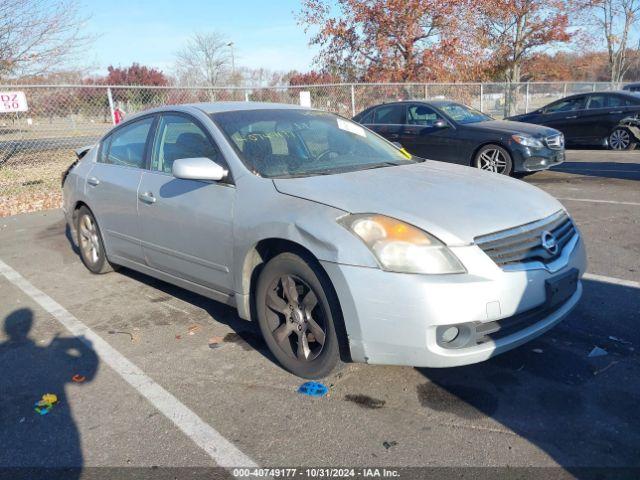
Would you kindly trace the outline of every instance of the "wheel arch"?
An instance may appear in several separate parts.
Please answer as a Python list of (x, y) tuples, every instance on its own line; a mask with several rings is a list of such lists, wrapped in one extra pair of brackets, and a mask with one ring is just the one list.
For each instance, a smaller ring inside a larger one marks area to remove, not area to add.
[(245, 305), (237, 304), (239, 315), (248, 320), (253, 320), (257, 319), (255, 300), (255, 293), (260, 272), (269, 260), (282, 253), (294, 253), (313, 265), (317, 274), (323, 277), (324, 282), (332, 290), (327, 295), (333, 298), (338, 308), (338, 312), (334, 319), (339, 342), (340, 356), (343, 361), (350, 361), (351, 357), (346, 328), (338, 295), (331, 279), (315, 254), (309, 249), (303, 245), (294, 241), (277, 237), (271, 237), (258, 240), (247, 252), (242, 263), (241, 276), (241, 286), (243, 294), (237, 299)]
[(610, 142), (610, 137), (616, 130), (621, 129), (629, 132), (631, 145), (640, 143), (640, 139), (634, 132), (630, 125), (621, 124), (617, 124), (611, 129), (604, 140), (607, 147), (611, 149)]
[(490, 140), (484, 141), (475, 148), (472, 152), (471, 156), (468, 161), (470, 167), (475, 167), (474, 162), (477, 155), (480, 150), (484, 147), (490, 145), (495, 145), (500, 147), (506, 150), (510, 156), (513, 163), (514, 156), (513, 152), (506, 143), (500, 139), (498, 140)]
[(78, 247), (76, 226), (79, 208), (83, 207), (87, 208), (95, 217), (95, 215), (89, 205), (85, 202), (81, 200), (77, 200), (73, 205), (73, 209), (70, 214), (71, 222), (67, 224), (70, 230), (70, 234), (71, 240), (74, 246)]

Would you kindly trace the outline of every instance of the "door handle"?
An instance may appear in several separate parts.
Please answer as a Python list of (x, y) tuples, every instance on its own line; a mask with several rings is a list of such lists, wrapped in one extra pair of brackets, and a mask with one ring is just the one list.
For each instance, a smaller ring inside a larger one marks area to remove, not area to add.
[(400, 138), (400, 135), (398, 134), (389, 134), (388, 137), (390, 139), (396, 139)]
[(566, 116), (565, 119), (573, 119), (577, 118), (577, 115), (574, 115), (570, 116)]
[(147, 193), (142, 193), (138, 195), (139, 199), (144, 202), (150, 204), (156, 203), (156, 199), (151, 192), (145, 192)]
[(609, 112), (611, 114), (620, 114), (624, 112), (621, 110), (617, 111), (613, 111)]
[(92, 186), (96, 186), (99, 185), (100, 181), (95, 177), (90, 177), (87, 179), (87, 183)]

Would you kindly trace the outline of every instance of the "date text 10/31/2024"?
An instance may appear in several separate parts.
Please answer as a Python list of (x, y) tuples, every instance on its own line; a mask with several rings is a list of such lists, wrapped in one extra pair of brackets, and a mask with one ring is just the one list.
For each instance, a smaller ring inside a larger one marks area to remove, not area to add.
[(235, 477), (258, 478), (319, 478), (399, 478), (401, 473), (398, 470), (385, 468), (235, 468), (232, 473)]

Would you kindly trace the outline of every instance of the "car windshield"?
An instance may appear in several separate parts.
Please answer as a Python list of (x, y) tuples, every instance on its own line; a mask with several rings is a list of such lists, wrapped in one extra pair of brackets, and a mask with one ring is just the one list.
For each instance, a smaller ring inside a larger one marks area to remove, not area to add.
[(474, 123), (492, 120), (490, 116), (486, 115), (479, 111), (461, 104), (453, 103), (448, 103), (438, 106), (442, 111), (456, 122), (462, 124)]
[(422, 160), (412, 156), (356, 123), (329, 113), (312, 110), (296, 109), (262, 109), (258, 110), (233, 111), (216, 113), (210, 116), (224, 133), (248, 168), (254, 173), (266, 178), (279, 178), (322, 175), (405, 164), (414, 163)]

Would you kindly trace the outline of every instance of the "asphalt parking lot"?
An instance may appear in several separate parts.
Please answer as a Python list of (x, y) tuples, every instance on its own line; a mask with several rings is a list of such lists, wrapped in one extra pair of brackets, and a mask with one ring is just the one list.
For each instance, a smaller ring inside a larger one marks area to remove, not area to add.
[[(198, 467), (228, 466), (238, 459), (263, 467), (349, 466), (358, 467), (556, 467), (553, 474), (579, 478), (588, 472), (585, 467), (603, 467), (607, 473), (617, 468), (640, 467), (640, 223), (640, 152), (583, 151), (569, 151), (566, 163), (549, 172), (538, 173), (525, 178), (563, 201), (581, 229), (588, 248), (589, 273), (580, 305), (563, 323), (533, 342), (481, 364), (443, 370), (351, 364), (324, 381), (330, 392), (325, 398), (308, 398), (296, 392), (302, 381), (281, 369), (269, 354), (253, 325), (238, 318), (230, 308), (126, 269), (99, 277), (84, 268), (68, 239), (61, 210), (0, 218), (0, 344), (0, 467), (189, 467), (171, 472), (174, 479)], [(44, 393), (55, 393), (60, 400), (46, 416), (35, 413), (32, 406)], [(89, 474), (90, 470), (67, 472), (73, 477)], [(607, 354), (589, 357), (595, 346)], [(74, 374), (86, 377), (81, 383), (72, 381)], [(208, 345), (215, 336), (215, 349)]]

